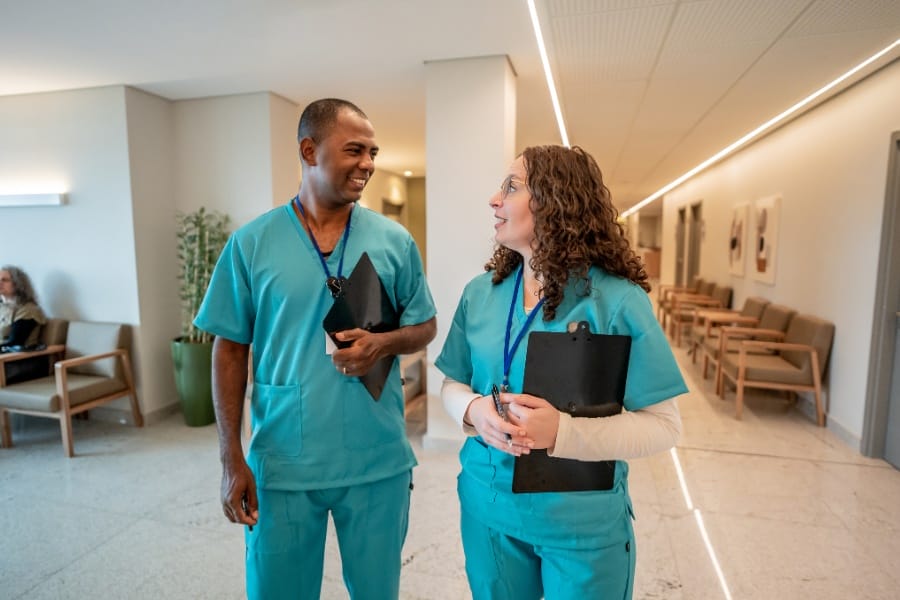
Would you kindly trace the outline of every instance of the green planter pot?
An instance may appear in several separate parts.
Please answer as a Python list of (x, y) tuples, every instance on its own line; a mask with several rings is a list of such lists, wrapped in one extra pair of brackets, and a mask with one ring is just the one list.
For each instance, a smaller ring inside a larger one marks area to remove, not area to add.
[(212, 357), (212, 343), (183, 343), (178, 337), (171, 345), (174, 368), (176, 387), (185, 421), (188, 426), (195, 427), (208, 425), (215, 422), (215, 416), (212, 399), (211, 373)]

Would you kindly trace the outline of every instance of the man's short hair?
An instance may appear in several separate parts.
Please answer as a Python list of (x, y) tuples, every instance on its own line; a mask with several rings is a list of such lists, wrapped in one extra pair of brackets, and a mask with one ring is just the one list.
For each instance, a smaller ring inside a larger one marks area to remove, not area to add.
[(326, 136), (330, 127), (334, 125), (341, 110), (347, 109), (352, 111), (364, 119), (368, 119), (367, 115), (358, 107), (349, 101), (333, 98), (325, 98), (310, 103), (304, 110), (300, 118), (298, 128), (298, 142), (307, 136), (317, 142)]

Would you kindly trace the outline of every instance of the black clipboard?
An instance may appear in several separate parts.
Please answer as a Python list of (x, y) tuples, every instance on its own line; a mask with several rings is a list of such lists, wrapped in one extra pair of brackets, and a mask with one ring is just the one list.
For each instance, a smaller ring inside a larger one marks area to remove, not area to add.
[[(364, 252), (346, 281), (341, 287), (341, 291), (323, 321), (323, 327), (339, 349), (349, 346), (352, 342), (339, 341), (334, 337), (337, 332), (355, 328), (361, 328), (376, 333), (396, 330), (399, 325), (399, 313), (394, 307), (387, 292), (368, 255)], [(379, 400), (387, 379), (392, 368), (395, 356), (391, 355), (379, 359), (366, 374), (359, 378), (374, 399)]]
[[(631, 344), (631, 336), (598, 334), (592, 333), (586, 321), (570, 325), (571, 332), (534, 332), (529, 335), (523, 384), (523, 392), (546, 399), (558, 409), (576, 417), (603, 417), (618, 414), (622, 411)], [(614, 481), (615, 461), (585, 461), (550, 457), (545, 450), (532, 450), (530, 454), (516, 457), (512, 487), (513, 493), (536, 492), (567, 492), (611, 489)]]

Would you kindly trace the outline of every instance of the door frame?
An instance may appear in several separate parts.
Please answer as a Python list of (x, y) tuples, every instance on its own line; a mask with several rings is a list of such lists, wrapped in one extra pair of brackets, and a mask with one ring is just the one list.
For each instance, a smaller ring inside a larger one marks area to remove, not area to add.
[(884, 457), (885, 452), (895, 344), (898, 301), (900, 294), (900, 131), (892, 133), (889, 149), (888, 169), (882, 227), (872, 333), (864, 418), (860, 449), (864, 455), (872, 457)]

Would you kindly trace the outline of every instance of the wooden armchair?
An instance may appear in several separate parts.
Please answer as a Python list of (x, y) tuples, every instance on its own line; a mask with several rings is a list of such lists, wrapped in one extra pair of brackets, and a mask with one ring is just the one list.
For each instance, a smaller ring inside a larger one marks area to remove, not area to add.
[[(127, 348), (128, 343), (126, 326), (118, 324), (73, 321), (68, 325), (65, 346), (49, 346), (46, 351), (48, 355), (64, 353), (64, 358), (54, 363), (54, 374), (42, 378), (1, 386), (0, 392), (0, 445), (7, 448), (12, 446), (9, 413), (18, 413), (36, 416), (54, 418), (60, 421), (63, 449), (67, 456), (73, 457), (72, 416), (120, 398), (130, 397), (134, 424), (140, 428), (143, 422), (133, 382), (132, 371)], [(31, 356), (35, 353), (18, 353)]]
[(661, 311), (658, 318), (664, 331), (669, 330), (671, 317), (676, 302), (684, 303), (693, 298), (708, 298), (714, 290), (716, 286), (715, 282), (702, 280), (698, 279), (699, 283), (695, 291), (671, 291), (665, 295), (663, 300), (660, 305)]
[[(757, 323), (740, 325), (722, 325), (718, 337), (704, 340), (699, 347), (703, 355), (703, 378), (706, 379), (710, 365), (715, 367), (715, 384), (716, 393), (721, 395), (722, 385), (722, 374), (720, 356), (727, 353), (736, 354), (739, 349), (741, 341), (755, 339), (782, 340), (790, 322), (795, 314), (794, 309), (778, 304), (770, 303), (765, 306)], [(747, 351), (762, 354), (771, 354), (769, 350), (756, 349)]]
[[(832, 323), (807, 315), (797, 315), (792, 318), (782, 341), (769, 341), (749, 340), (741, 341), (737, 355), (725, 353), (721, 359), (723, 376), (736, 387), (736, 418), (741, 419), (745, 387), (769, 389), (785, 390), (793, 394), (799, 391), (812, 391), (814, 394), (818, 426), (825, 426), (825, 415), (821, 397), (821, 383), (832, 344), (835, 329)], [(755, 349), (766, 350), (772, 354), (754, 354), (750, 352)], [(725, 392), (723, 385), (722, 396)]]
[(663, 311), (670, 299), (671, 295), (678, 293), (683, 294), (695, 294), (699, 292), (699, 287), (705, 284), (704, 279), (697, 277), (690, 286), (677, 286), (672, 284), (660, 285), (657, 286), (657, 317), (661, 325), (664, 325)]
[(720, 309), (702, 310), (695, 311), (688, 341), (692, 358), (692, 363), (696, 363), (697, 356), (700, 352), (700, 347), (704, 340), (713, 340), (719, 337), (721, 327), (726, 325), (737, 326), (757, 326), (764, 309), (769, 304), (769, 300), (759, 297), (751, 297), (746, 299), (741, 311)]
[(675, 341), (675, 345), (680, 347), (684, 328), (694, 323), (696, 313), (701, 310), (720, 309), (727, 309), (731, 306), (732, 294), (732, 287), (715, 285), (709, 295), (675, 295), (672, 300), (672, 304), (669, 313), (669, 335)]

